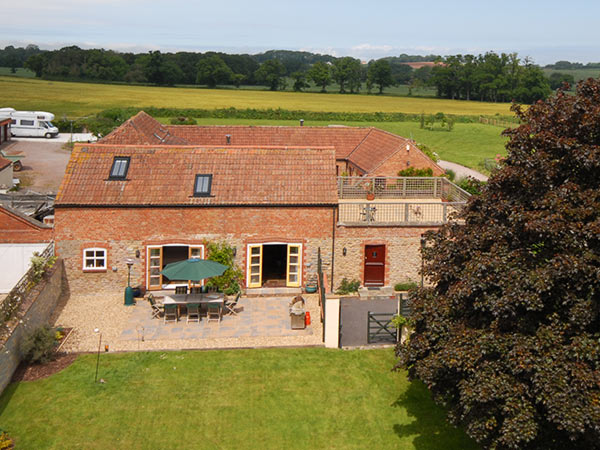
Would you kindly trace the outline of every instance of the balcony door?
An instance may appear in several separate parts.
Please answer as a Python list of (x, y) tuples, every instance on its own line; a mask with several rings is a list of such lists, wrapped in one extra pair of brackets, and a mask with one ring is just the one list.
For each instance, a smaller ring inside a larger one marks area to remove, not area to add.
[(385, 245), (365, 245), (364, 272), (364, 286), (383, 286), (385, 279)]

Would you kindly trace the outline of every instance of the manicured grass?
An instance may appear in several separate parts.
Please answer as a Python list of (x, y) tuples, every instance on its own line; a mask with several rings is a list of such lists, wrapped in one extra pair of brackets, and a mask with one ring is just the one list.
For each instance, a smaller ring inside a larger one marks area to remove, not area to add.
[[(417, 142), (425, 144), (438, 154), (442, 159), (461, 164), (481, 171), (480, 162), (487, 158), (495, 158), (497, 154), (506, 155), (505, 144), (507, 139), (501, 136), (502, 127), (473, 123), (456, 123), (453, 130), (449, 132), (439, 129), (432, 131), (420, 128), (418, 122), (335, 122), (342, 125), (365, 127), (373, 126), (406, 137), (415, 139)], [(299, 121), (271, 120), (198, 118), (197, 121), (199, 125), (277, 125), (298, 126)], [(305, 126), (328, 126), (330, 122), (314, 121), (306, 121)], [(169, 118), (157, 118), (165, 123), (171, 123)]]
[(397, 112), (417, 114), (441, 112), (458, 115), (510, 115), (509, 104), (474, 102), (425, 98), (367, 95), (351, 95), (258, 91), (221, 89), (168, 88), (82, 83), (58, 82), (12, 77), (0, 77), (0, 87), (3, 93), (3, 106), (19, 109), (50, 111), (60, 118), (65, 115), (70, 118), (83, 117), (108, 108), (130, 106), (142, 108), (152, 106), (158, 107), (215, 109), (228, 107), (265, 109), (270, 108), (282, 108), (290, 110), (324, 111), (337, 112)]
[(390, 372), (394, 363), (393, 350), (348, 351), (319, 349), (271, 349), (257, 350), (116, 354), (101, 354), (100, 375), (107, 383), (94, 385), (95, 356), (81, 356), (66, 370), (47, 379), (10, 385), (0, 399), (0, 426), (12, 435), (20, 449), (52, 449), (75, 448), (95, 449), (116, 448), (136, 449), (191, 448), (388, 449), (473, 449), (478, 448), (463, 432), (446, 424), (444, 411), (433, 403), (422, 384), (408, 382), (404, 373)]

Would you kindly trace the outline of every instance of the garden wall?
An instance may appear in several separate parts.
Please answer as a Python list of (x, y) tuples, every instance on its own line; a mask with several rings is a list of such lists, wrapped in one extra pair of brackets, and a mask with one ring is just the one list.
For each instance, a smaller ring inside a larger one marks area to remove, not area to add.
[(19, 315), (20, 321), (14, 329), (4, 345), (0, 350), (0, 394), (10, 382), (13, 374), (20, 362), (19, 348), (23, 337), (36, 328), (49, 322), (51, 316), (63, 291), (64, 267), (63, 261), (59, 259), (54, 265), (47, 276), (42, 279), (35, 288), (30, 291), (25, 302), (25, 311), (20, 311)]

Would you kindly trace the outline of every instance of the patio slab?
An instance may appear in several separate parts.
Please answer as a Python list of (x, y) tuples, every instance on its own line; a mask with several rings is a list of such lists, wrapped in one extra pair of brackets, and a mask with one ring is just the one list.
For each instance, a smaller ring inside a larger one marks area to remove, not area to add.
[(141, 301), (137, 305), (126, 326), (122, 331), (120, 336), (120, 340), (138, 340), (137, 329), (142, 325), (145, 330), (152, 328), (157, 329), (155, 333), (144, 332), (144, 340), (159, 340), (165, 337), (187, 339), (264, 336), (270, 337), (285, 336), (312, 335), (314, 331), (309, 327), (304, 330), (291, 330), (288, 304), (289, 298), (280, 297), (258, 298), (241, 298), (236, 309), (239, 313), (235, 315), (223, 315), (221, 322), (207, 322), (206, 317), (202, 317), (200, 322), (187, 322), (184, 314), (177, 323), (164, 323), (163, 319), (151, 319), (151, 309), (149, 303)]
[(102, 345), (108, 344), (111, 351), (144, 351), (153, 350), (300, 346), (322, 346), (322, 325), (319, 320), (318, 298), (316, 294), (305, 294), (307, 310), (311, 312), (312, 324), (305, 330), (291, 330), (287, 306), (292, 297), (285, 295), (273, 297), (243, 297), (237, 307), (238, 316), (225, 315), (220, 323), (206, 321), (204, 316), (200, 323), (187, 323), (184, 316), (179, 322), (164, 324), (162, 319), (153, 319), (148, 301), (138, 299), (135, 306), (123, 306), (123, 294), (111, 294), (81, 295), (73, 292), (57, 310), (52, 320), (54, 325), (73, 328), (73, 332), (62, 348), (67, 352), (93, 352), (97, 350), (101, 333)]

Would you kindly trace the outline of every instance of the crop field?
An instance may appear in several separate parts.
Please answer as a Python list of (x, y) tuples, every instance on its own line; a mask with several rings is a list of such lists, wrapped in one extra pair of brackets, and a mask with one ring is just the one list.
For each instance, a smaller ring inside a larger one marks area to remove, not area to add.
[[(438, 128), (433, 130), (421, 129), (418, 122), (406, 121), (402, 122), (336, 122), (335, 125), (341, 125), (363, 127), (375, 127), (386, 130), (395, 134), (413, 139), (417, 142), (424, 144), (437, 153), (441, 159), (458, 163), (482, 171), (481, 162), (487, 158), (494, 158), (499, 154), (505, 157), (506, 153), (504, 146), (507, 139), (501, 135), (503, 128), (501, 127), (476, 123), (456, 123), (453, 130), (449, 132)], [(200, 118), (196, 120), (199, 125), (265, 125), (298, 126), (298, 121), (273, 120)], [(304, 126), (324, 126), (331, 125), (334, 123), (319, 121), (306, 121)], [(170, 118), (156, 118), (166, 124), (170, 123)]]
[(0, 76), (0, 84), (3, 94), (3, 103), (0, 107), (12, 107), (18, 109), (51, 111), (58, 117), (66, 116), (70, 118), (84, 117), (109, 108), (132, 106), (141, 108), (149, 106), (179, 108), (200, 108), (211, 109), (232, 107), (239, 108), (273, 109), (280, 108), (293, 110), (344, 112), (397, 112), (417, 114), (423, 113), (430, 114), (440, 112), (457, 115), (510, 115), (510, 105), (505, 103), (489, 103), (427, 98), (368, 95), (350, 95), (259, 91), (222, 89), (174, 88), (47, 81), (36, 79)]

